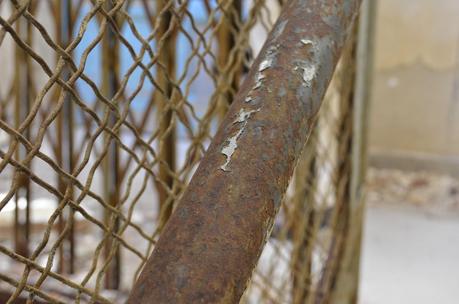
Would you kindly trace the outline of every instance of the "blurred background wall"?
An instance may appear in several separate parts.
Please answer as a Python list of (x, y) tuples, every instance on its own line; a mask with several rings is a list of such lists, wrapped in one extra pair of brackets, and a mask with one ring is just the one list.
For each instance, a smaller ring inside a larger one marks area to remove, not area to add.
[(379, 0), (375, 40), (375, 69), (372, 98), (370, 124), (370, 150), (372, 163), (377, 166), (413, 169), (438, 169), (459, 176), (459, 0)]

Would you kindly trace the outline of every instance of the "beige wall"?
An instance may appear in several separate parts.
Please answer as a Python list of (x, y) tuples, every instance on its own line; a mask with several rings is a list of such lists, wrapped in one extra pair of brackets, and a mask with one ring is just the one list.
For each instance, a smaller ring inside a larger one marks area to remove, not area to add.
[(404, 153), (420, 152), (440, 156), (454, 156), (459, 158), (459, 0), (378, 0), (378, 8), (375, 41), (375, 69), (373, 93), (370, 121), (370, 150), (385, 153), (399, 152)]

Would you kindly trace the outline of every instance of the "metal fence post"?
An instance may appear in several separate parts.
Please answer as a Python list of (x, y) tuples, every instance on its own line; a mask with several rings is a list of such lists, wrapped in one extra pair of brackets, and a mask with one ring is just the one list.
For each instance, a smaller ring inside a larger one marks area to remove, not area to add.
[[(14, 237), (15, 249), (17, 253), (23, 256), (28, 256), (29, 252), (29, 244), (31, 224), (31, 202), (30, 180), (27, 174), (17, 169), (12, 182), (16, 185), (15, 200), (15, 207), (14, 220), (15, 224), (14, 231)], [(16, 106), (15, 111), (15, 125), (18, 130), (25, 119), (30, 109), (30, 84), (31, 74), (30, 63), (26, 52), (19, 47), (16, 48), (16, 65), (17, 67), (15, 77)], [(20, 17), (17, 22), (17, 31), (20, 38), (29, 43), (31, 39), (29, 25), (25, 17)], [(27, 154), (26, 148), (22, 144), (18, 144), (15, 155), (17, 160), (23, 160)], [(28, 125), (23, 131), (23, 135), (28, 139), (30, 138), (30, 129)]]
[[(114, 98), (119, 86), (118, 80), (119, 72), (119, 59), (120, 53), (119, 46), (119, 42), (116, 38), (114, 25), (109, 24), (106, 29), (102, 42), (103, 54), (111, 54), (111, 56), (103, 56), (102, 61), (102, 86), (104, 94), (110, 99)], [(110, 134), (106, 134), (104, 140), (110, 142), (103, 164), (104, 169), (103, 173), (104, 191), (105, 200), (115, 208), (119, 207), (120, 199), (121, 176), (120, 175), (120, 153), (118, 144)], [(121, 278), (121, 253), (119, 247), (115, 246), (112, 260), (106, 269), (105, 284), (106, 288), (111, 289), (119, 289)], [(104, 209), (104, 224), (109, 225), (110, 221), (114, 220), (113, 231), (118, 231), (120, 225), (118, 215), (114, 214), (109, 210)], [(105, 259), (109, 258), (114, 240), (111, 236), (107, 238), (104, 249)], [(116, 115), (112, 111), (109, 115), (109, 128), (113, 127), (116, 123)], [(114, 6), (112, 2), (108, 1), (104, 6), (109, 12)], [(117, 21), (116, 14), (113, 20)]]
[(226, 113), (228, 107), (231, 103), (238, 88), (242, 71), (242, 61), (239, 55), (240, 51), (235, 49), (237, 34), (241, 21), (241, 13), (242, 5), (241, 0), (219, 0), (221, 7), (222, 5), (223, 14), (221, 22), (217, 30), (218, 36), (218, 60), (217, 73), (225, 80), (221, 80), (221, 83), (225, 83), (228, 87), (224, 88), (219, 100), (219, 113), (220, 119), (223, 119)]
[[(176, 130), (173, 115), (173, 92), (172, 79), (175, 78), (176, 58), (176, 38), (175, 21), (172, 12), (174, 4), (168, 1), (162, 0), (157, 0), (156, 9), (158, 16), (161, 16), (160, 23), (157, 34), (158, 58), (157, 74), (159, 89), (156, 87), (155, 98), (157, 105), (157, 115), (159, 123), (159, 151), (158, 156), (159, 162), (159, 179), (163, 181), (170, 191), (173, 187), (174, 178), (171, 172), (175, 172), (176, 160), (176, 152), (175, 148), (176, 136)], [(157, 183), (157, 188), (159, 197), (160, 215), (161, 220), (160, 227), (169, 218), (172, 211), (174, 202), (169, 196), (169, 192), (164, 185)]]
[(327, 249), (328, 253), (322, 276), (314, 300), (315, 304), (332, 303), (331, 296), (335, 290), (338, 278), (339, 271), (344, 259), (350, 229), (353, 224), (350, 220), (351, 212), (351, 195), (350, 188), (352, 172), (351, 156), (353, 147), (352, 145), (353, 115), (354, 80), (355, 76), (356, 26), (355, 26), (343, 52), (339, 67), (339, 78), (341, 79), (338, 90), (339, 96), (339, 103), (336, 105), (339, 110), (339, 117), (337, 121), (336, 140), (337, 138), (336, 155), (337, 163), (333, 181), (334, 185), (336, 211), (332, 214), (331, 227), (333, 236), (330, 245)]
[(316, 139), (317, 133), (315, 129), (311, 135), (305, 151), (303, 151), (304, 156), (300, 159), (295, 172), (296, 194), (293, 200), (293, 222), (291, 228), (293, 240), (297, 240), (294, 244), (292, 255), (292, 279), (293, 283), (292, 290), (292, 303), (297, 304), (308, 303), (312, 293), (308, 288), (311, 284), (312, 265), (313, 263), (312, 258), (314, 245), (313, 236), (313, 229), (316, 219), (315, 211), (317, 183), (317, 175), (316, 148), (317, 141)]
[[(55, 152), (59, 164), (65, 171), (69, 173), (73, 172), (74, 166), (74, 159), (73, 142), (74, 136), (73, 127), (74, 123), (73, 114), (72, 98), (67, 94), (60, 114), (57, 119), (57, 138), (58, 144), (56, 147)], [(59, 217), (59, 232), (62, 233), (66, 222), (70, 222), (70, 228), (65, 240), (59, 249), (59, 272), (63, 272), (74, 273), (75, 251), (75, 237), (74, 220), (73, 213), (75, 212), (68, 207), (64, 209)], [(72, 4), (70, 0), (63, 0), (58, 3), (59, 11), (59, 39), (62, 47), (66, 48), (71, 41), (72, 33), (71, 14), (72, 10), (71, 6)], [(61, 193), (65, 193), (68, 181), (65, 177), (58, 175), (58, 188)], [(70, 78), (70, 69), (65, 66), (61, 76), (65, 82)], [(73, 194), (69, 197), (73, 200)]]
[(365, 205), (364, 201), (365, 197), (365, 189), (364, 189), (367, 165), (367, 160), (368, 116), (370, 104), (370, 100), (373, 66), (374, 42), (374, 36), (377, 0), (364, 0), (362, 4), (361, 12), (359, 20), (359, 26), (357, 43), (356, 64), (356, 70), (354, 90), (355, 94), (353, 102), (354, 106), (352, 152), (352, 170), (350, 190), (351, 191), (350, 218), (351, 223), (347, 241), (342, 265), (338, 274), (338, 280), (332, 298), (334, 303), (355, 304), (358, 300), (358, 292), (359, 280), (361, 243)]

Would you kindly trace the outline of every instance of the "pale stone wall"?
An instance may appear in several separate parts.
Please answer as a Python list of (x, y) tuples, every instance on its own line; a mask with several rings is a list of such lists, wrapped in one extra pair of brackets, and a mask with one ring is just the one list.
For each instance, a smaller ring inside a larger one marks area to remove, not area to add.
[(381, 153), (400, 153), (406, 155), (415, 152), (419, 152), (437, 156), (450, 156), (459, 158), (459, 0), (378, 0), (375, 41), (375, 69), (370, 122), (370, 151)]

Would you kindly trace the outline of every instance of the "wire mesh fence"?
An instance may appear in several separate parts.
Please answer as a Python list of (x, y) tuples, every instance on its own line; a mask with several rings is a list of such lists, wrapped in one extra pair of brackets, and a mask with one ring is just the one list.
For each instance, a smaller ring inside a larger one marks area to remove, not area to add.
[[(12, 0), (0, 2), (0, 59), (3, 77), (0, 88), (0, 301), (11, 303), (30, 301), (49, 303), (123, 303), (195, 170), (272, 26), (284, 1), (252, 0), (160, 0), (156, 1)], [(355, 41), (350, 41), (338, 67), (313, 132), (295, 172), (271, 235), (243, 298), (242, 303), (322, 303), (331, 296), (350, 223), (346, 221), (349, 212), (353, 113), (353, 88), (355, 53)]]

